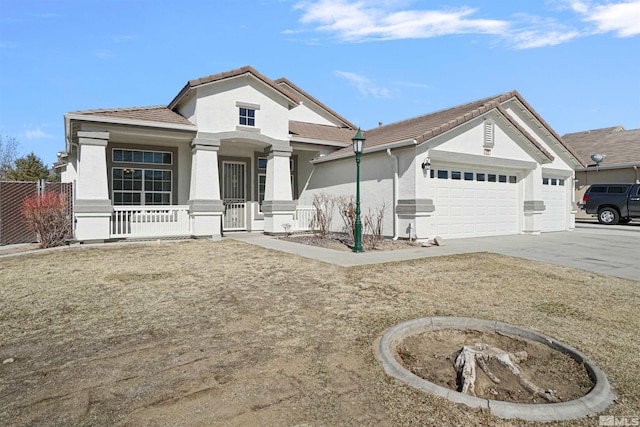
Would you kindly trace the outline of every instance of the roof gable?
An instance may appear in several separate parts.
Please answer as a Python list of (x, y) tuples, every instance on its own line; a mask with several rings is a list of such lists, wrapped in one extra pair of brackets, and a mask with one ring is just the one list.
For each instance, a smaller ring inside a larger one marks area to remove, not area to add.
[(537, 121), (566, 152), (571, 156), (576, 165), (580, 165), (584, 164), (577, 154), (555, 131), (538, 113), (517, 91), (513, 91), (506, 94), (500, 95), (497, 100), (503, 105), (511, 100), (515, 100), (530, 114), (533, 119)]
[[(502, 103), (515, 97), (522, 98), (515, 90), (496, 96), (490, 97), (420, 116), (372, 129), (365, 132), (366, 141), (365, 152), (386, 145), (411, 140), (418, 144), (423, 143), (463, 124), (494, 110), (512, 124), (517, 131), (545, 158), (551, 161), (555, 158), (502, 107)], [(324, 157), (326, 160), (343, 157), (349, 149), (345, 148)], [(533, 116), (539, 117), (536, 112), (532, 111)]]
[(246, 66), (237, 69), (207, 76), (196, 79), (189, 80), (177, 96), (168, 104), (168, 108), (173, 109), (177, 107), (182, 99), (192, 90), (198, 87), (216, 82), (243, 76), (251, 76), (268, 87), (287, 100), (292, 105), (297, 105), (300, 101), (289, 91), (287, 91), (270, 79), (260, 73), (251, 66)]
[(343, 124), (346, 128), (355, 129), (355, 126), (349, 121), (305, 91), (300, 88), (289, 80), (285, 78), (278, 78), (274, 83), (288, 91), (294, 91), (296, 98), (304, 97), (310, 101)]

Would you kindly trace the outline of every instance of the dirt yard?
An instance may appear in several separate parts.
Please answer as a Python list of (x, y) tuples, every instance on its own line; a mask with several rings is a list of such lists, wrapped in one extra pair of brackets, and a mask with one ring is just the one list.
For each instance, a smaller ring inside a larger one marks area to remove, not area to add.
[[(544, 344), (519, 337), (473, 331), (445, 330), (414, 335), (405, 339), (398, 347), (398, 361), (406, 368), (416, 375), (438, 385), (458, 391), (461, 385), (454, 364), (461, 348), (466, 345), (472, 347), (478, 342), (514, 355), (523, 354), (523, 360), (515, 360), (510, 355), (510, 360), (516, 362), (523, 378), (545, 391), (552, 390), (554, 402), (564, 402), (579, 398), (587, 394), (593, 386), (586, 369), (568, 356)], [(493, 358), (486, 362), (487, 369), (500, 381), (495, 383), (478, 364), (476, 368), (475, 396), (482, 398), (516, 403), (537, 404), (549, 403), (547, 399), (536, 395), (524, 387), (512, 372)]]
[[(483, 253), (352, 268), (338, 267), (225, 239), (219, 242), (195, 241), (77, 247), (0, 259), (0, 363), (0, 397), (0, 426), (270, 426), (523, 425), (520, 421), (504, 422), (485, 413), (429, 396), (387, 376), (374, 356), (373, 341), (388, 328), (400, 322), (419, 317), (455, 315), (499, 320), (536, 330), (560, 340), (591, 356), (611, 381), (619, 400), (605, 414), (624, 416), (640, 415), (640, 316), (640, 283), (571, 269)], [(561, 423), (565, 426), (597, 425), (597, 418)]]

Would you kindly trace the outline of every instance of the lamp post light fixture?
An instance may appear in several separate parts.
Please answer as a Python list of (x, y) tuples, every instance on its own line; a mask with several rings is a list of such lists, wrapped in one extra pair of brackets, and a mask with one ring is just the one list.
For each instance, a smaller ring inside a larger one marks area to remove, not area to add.
[(354, 241), (353, 252), (363, 252), (362, 241), (362, 225), (360, 216), (361, 212), (360, 207), (360, 165), (361, 155), (363, 151), (365, 139), (359, 127), (356, 135), (352, 138), (354, 154), (355, 153), (357, 169), (356, 182), (356, 213), (354, 235)]

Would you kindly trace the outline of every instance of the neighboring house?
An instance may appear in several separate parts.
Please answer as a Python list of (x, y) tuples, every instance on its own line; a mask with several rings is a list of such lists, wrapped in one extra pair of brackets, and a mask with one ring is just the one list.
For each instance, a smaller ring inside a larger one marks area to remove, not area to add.
[[(190, 81), (167, 106), (82, 111), (65, 114), (66, 150), (59, 154), (63, 182), (76, 182), (76, 239), (80, 241), (103, 240), (119, 238), (171, 236), (218, 237), (225, 231), (243, 230), (279, 234), (287, 230), (308, 230), (314, 193), (352, 196), (355, 191), (355, 165), (351, 142), (356, 126), (286, 79), (271, 80), (250, 67), (243, 68)], [(428, 238), (438, 235), (447, 238), (569, 230), (574, 229), (574, 168), (582, 166), (576, 155), (516, 91), (369, 130), (361, 163), (362, 211), (386, 205), (383, 232), (386, 236)]]
[[(602, 183), (640, 183), (640, 129), (632, 130), (626, 130), (621, 126), (566, 134), (562, 138), (582, 160), (584, 166), (576, 168), (576, 200), (580, 202), (588, 187), (593, 184)], [(578, 218), (587, 218), (594, 217), (581, 210), (577, 213)], [(604, 159), (598, 164), (592, 160), (591, 156), (600, 154)]]

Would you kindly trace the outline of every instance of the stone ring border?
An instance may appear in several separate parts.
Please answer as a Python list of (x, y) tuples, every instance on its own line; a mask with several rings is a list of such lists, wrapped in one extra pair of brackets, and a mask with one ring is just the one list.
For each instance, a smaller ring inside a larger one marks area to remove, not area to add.
[[(544, 335), (531, 330), (496, 321), (461, 317), (431, 317), (410, 320), (388, 329), (379, 341), (379, 356), (386, 373), (418, 389), (433, 395), (443, 397), (454, 403), (461, 403), (473, 408), (483, 408), (499, 418), (517, 418), (530, 421), (559, 421), (594, 416), (608, 407), (616, 398), (604, 373), (596, 366), (589, 361), (589, 357), (570, 346)], [(542, 343), (569, 356), (578, 363), (584, 364), (594, 385), (586, 395), (574, 400), (560, 403), (530, 404), (521, 404), (474, 397), (434, 384), (415, 375), (401, 365), (394, 356), (398, 344), (410, 336), (444, 329), (469, 330), (515, 336)]]

